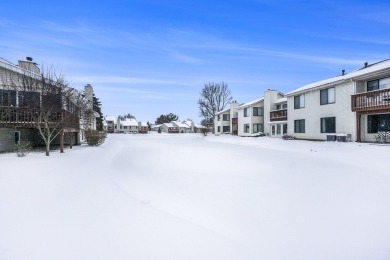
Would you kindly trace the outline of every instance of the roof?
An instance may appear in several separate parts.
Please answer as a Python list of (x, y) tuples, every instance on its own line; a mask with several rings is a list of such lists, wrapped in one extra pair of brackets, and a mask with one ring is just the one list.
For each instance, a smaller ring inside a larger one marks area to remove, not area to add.
[(138, 126), (138, 122), (134, 119), (126, 118), (125, 120), (121, 120), (120, 123), (121, 124), (124, 126)]
[(204, 126), (199, 124), (195, 124), (193, 125), (197, 128), (207, 128)]
[(286, 94), (286, 95), (290, 95), (295, 94), (301, 92), (305, 92), (311, 89), (314, 89), (320, 87), (329, 85), (333, 85), (348, 81), (350, 80), (362, 78), (368, 74), (377, 73), (383, 71), (389, 71), (390, 73), (390, 59), (386, 59), (388, 60), (381, 61), (367, 66), (359, 69), (347, 74), (327, 79), (312, 83), (306, 85), (293, 91)]
[(189, 120), (184, 120), (186, 121), (182, 122), (190, 127), (193, 125), (193, 122)]
[(112, 116), (106, 116), (105, 119), (107, 121), (114, 121), (115, 122), (116, 121), (116, 117)]
[(143, 121), (142, 122), (138, 122), (139, 124), (139, 126), (148, 127), (148, 126), (147, 122)]
[(190, 127), (186, 124), (180, 122), (174, 121), (172, 122), (170, 122), (178, 126), (179, 127), (185, 128), (189, 128)]
[(171, 123), (164, 123), (161, 125), (164, 125), (168, 127), (176, 127)]
[(264, 97), (260, 97), (262, 98), (259, 98), (255, 100), (245, 103), (239, 106), (238, 109), (240, 109), (252, 106), (253, 105), (264, 100)]
[(215, 115), (217, 115), (225, 113), (229, 111), (230, 113), (230, 108), (227, 108), (227, 109), (220, 111), (216, 112)]
[(287, 102), (287, 97), (282, 97), (284, 98), (280, 98), (274, 102), (277, 104), (280, 103)]

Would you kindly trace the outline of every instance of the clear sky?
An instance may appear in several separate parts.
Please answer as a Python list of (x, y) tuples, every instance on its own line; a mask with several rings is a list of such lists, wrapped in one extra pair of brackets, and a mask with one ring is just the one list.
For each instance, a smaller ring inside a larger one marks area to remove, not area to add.
[(223, 81), (227, 83), (235, 100), (241, 103), (261, 97), (265, 89), (276, 89), (285, 93), (312, 82), (340, 75), (342, 68), (349, 72), (363, 66), (364, 62), (374, 62), (390, 58), (390, 1), (366, 0), (329, 1), (249, 0), (232, 1), (194, 0), (182, 1), (178, 0), (76, 1), (46, 1), (2, 0), (0, 22), (0, 57), (14, 63), (27, 56), (33, 57), (35, 62), (45, 66), (52, 66), (64, 73), (71, 86), (80, 89), (88, 83), (93, 86), (96, 94), (103, 104), (104, 115), (134, 114), (138, 120), (154, 122), (160, 114), (176, 113), (182, 121), (188, 118), (200, 123), (197, 102), (201, 88), (205, 83)]

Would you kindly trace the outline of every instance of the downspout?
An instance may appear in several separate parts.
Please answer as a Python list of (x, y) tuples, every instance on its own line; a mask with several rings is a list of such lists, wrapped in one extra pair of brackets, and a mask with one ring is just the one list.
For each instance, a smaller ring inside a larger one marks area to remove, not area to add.
[[(357, 111), (353, 112), (354, 117), (353, 121), (354, 119), (355, 131), (355, 141), (360, 140), (361, 142), (360, 136), (358, 136), (359, 132), (361, 132), (357, 129), (360, 128), (360, 123), (358, 126), (358, 122), (360, 122), (360, 120), (357, 120), (357, 112), (355, 112)], [(352, 95), (356, 94), (356, 81), (352, 80), (354, 79), (349, 79), (352, 83), (353, 81), (353, 93)]]

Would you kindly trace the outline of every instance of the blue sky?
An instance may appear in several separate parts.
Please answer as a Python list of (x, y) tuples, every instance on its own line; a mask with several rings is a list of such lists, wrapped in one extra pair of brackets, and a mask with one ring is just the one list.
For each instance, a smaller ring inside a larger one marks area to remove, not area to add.
[(0, 18), (1, 57), (11, 62), (30, 56), (38, 63), (45, 66), (53, 66), (64, 73), (71, 86), (80, 89), (88, 83), (93, 86), (96, 94), (103, 104), (104, 115), (134, 114), (138, 120), (154, 122), (160, 114), (175, 113), (182, 120), (190, 118), (199, 123), (197, 100), (202, 86), (209, 82), (226, 82), (231, 90), (234, 99), (241, 103), (261, 97), (265, 89), (276, 89), (285, 93), (312, 82), (339, 75), (344, 68), (348, 73), (363, 66), (364, 62), (374, 62), (390, 58), (390, 1), (272, 1), (268, 0), (214, 1), (145, 0), (111, 1), (15, 1), (3, 0), (1, 4), (2, 14)]

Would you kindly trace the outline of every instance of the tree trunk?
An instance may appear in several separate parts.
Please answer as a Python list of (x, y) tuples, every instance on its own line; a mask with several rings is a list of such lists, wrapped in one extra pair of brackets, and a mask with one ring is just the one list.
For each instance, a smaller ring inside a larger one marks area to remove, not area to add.
[(64, 132), (65, 131), (61, 130), (60, 137), (60, 153), (64, 153)]
[(50, 143), (48, 142), (46, 142), (46, 156), (49, 156), (50, 148)]

